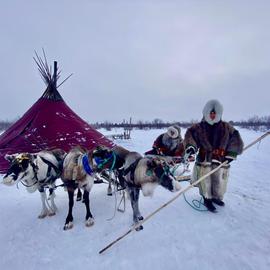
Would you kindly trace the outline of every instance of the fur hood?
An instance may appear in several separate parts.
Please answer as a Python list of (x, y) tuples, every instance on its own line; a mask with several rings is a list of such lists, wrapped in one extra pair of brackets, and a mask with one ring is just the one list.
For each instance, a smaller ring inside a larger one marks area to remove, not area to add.
[(167, 131), (166, 134), (173, 139), (181, 138), (181, 130), (180, 126), (176, 125), (172, 125), (174, 126), (170, 126)]
[[(223, 110), (223, 106), (221, 104), (218, 100), (209, 100), (204, 107), (202, 112), (203, 114), (203, 120), (205, 120), (208, 124), (212, 125), (216, 123), (220, 122), (220, 121), (222, 117)], [(210, 112), (213, 110), (215, 110), (216, 114), (216, 116), (214, 120), (211, 120), (210, 116)]]

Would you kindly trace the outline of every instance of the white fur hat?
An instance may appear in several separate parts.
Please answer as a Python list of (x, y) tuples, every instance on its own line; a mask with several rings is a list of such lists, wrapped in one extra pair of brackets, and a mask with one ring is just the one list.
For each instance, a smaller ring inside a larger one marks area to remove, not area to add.
[[(208, 124), (212, 125), (219, 122), (221, 120), (223, 111), (223, 107), (219, 101), (217, 100), (209, 100), (206, 104), (203, 109), (203, 115), (204, 119)], [(215, 119), (212, 120), (210, 117), (210, 115), (211, 111), (215, 111), (216, 115)]]
[(172, 138), (173, 139), (175, 139), (179, 137), (180, 135), (180, 127), (170, 126), (167, 131), (168, 136)]

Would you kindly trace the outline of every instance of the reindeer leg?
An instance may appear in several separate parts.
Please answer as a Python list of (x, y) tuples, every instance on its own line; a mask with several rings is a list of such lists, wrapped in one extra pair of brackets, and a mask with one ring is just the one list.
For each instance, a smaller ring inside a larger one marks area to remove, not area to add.
[(85, 189), (84, 192), (83, 197), (86, 208), (86, 212), (85, 225), (88, 227), (92, 226), (94, 224), (94, 220), (92, 214), (90, 210), (90, 204), (89, 195), (89, 191)]
[[(133, 210), (133, 219), (135, 226), (141, 220), (144, 218), (141, 215), (139, 208), (139, 197), (140, 189), (136, 187), (129, 187), (128, 189), (131, 201), (131, 205)], [(143, 229), (143, 226), (141, 225), (135, 229), (138, 231)]]
[(107, 195), (110, 196), (112, 196), (112, 189), (111, 185), (112, 179), (112, 172), (110, 172), (109, 175), (109, 183), (107, 191)]
[(41, 196), (42, 208), (41, 212), (38, 217), (38, 218), (42, 219), (46, 217), (48, 215), (49, 211), (46, 205), (46, 193), (43, 187), (38, 189), (40, 190), (39, 191)]
[(55, 194), (54, 189), (53, 187), (49, 189), (49, 196), (51, 203), (50, 209), (48, 215), (51, 216), (55, 215), (57, 210), (57, 208), (55, 204), (54, 199), (56, 195)]
[(71, 229), (73, 226), (73, 220), (72, 211), (74, 203), (74, 188), (68, 187), (69, 206), (69, 209), (65, 224), (63, 229), (66, 230)]
[(77, 194), (76, 201), (81, 201), (82, 197), (82, 193), (79, 187), (78, 188)]

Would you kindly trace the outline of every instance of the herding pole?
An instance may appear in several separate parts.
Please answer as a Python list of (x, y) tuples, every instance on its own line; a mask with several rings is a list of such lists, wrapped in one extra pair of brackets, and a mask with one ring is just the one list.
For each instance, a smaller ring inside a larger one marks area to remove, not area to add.
[[(162, 209), (174, 201), (181, 195), (196, 185), (215, 172), (228, 163), (227, 159), (217, 167), (208, 173), (204, 175), (196, 181), (188, 186), (182, 190), (174, 197), (160, 207), (150, 214), (144, 219), (132, 227), (125, 233), (121, 236), (119, 237), (104, 248), (98, 252), (101, 254), (106, 250), (112, 246), (123, 238), (141, 225)], [(270, 135), (270, 131), (268, 131), (245, 147), (244, 146), (243, 152), (252, 146), (259, 142), (267, 136)]]

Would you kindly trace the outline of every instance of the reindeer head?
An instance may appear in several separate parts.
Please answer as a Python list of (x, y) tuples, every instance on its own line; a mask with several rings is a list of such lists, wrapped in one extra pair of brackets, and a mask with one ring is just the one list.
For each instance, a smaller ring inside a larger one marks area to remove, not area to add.
[(108, 169), (112, 165), (113, 159), (112, 160), (113, 155), (113, 151), (107, 147), (102, 145), (100, 146), (98, 146), (93, 150), (92, 155), (93, 161), (94, 159), (95, 167), (96, 167), (98, 171), (104, 169), (104, 168)]
[(25, 178), (29, 173), (29, 172), (31, 165), (32, 159), (32, 155), (27, 153), (21, 153), (17, 154), (7, 155), (4, 158), (10, 162), (10, 165), (6, 174), (3, 179), (3, 183), (7, 185), (12, 185), (21, 180)]
[(153, 177), (154, 181), (170, 191), (176, 191), (180, 189), (180, 185), (175, 179), (170, 170), (169, 164), (163, 159), (158, 157), (154, 157), (156, 158), (153, 158), (147, 162), (148, 170), (153, 173)]

